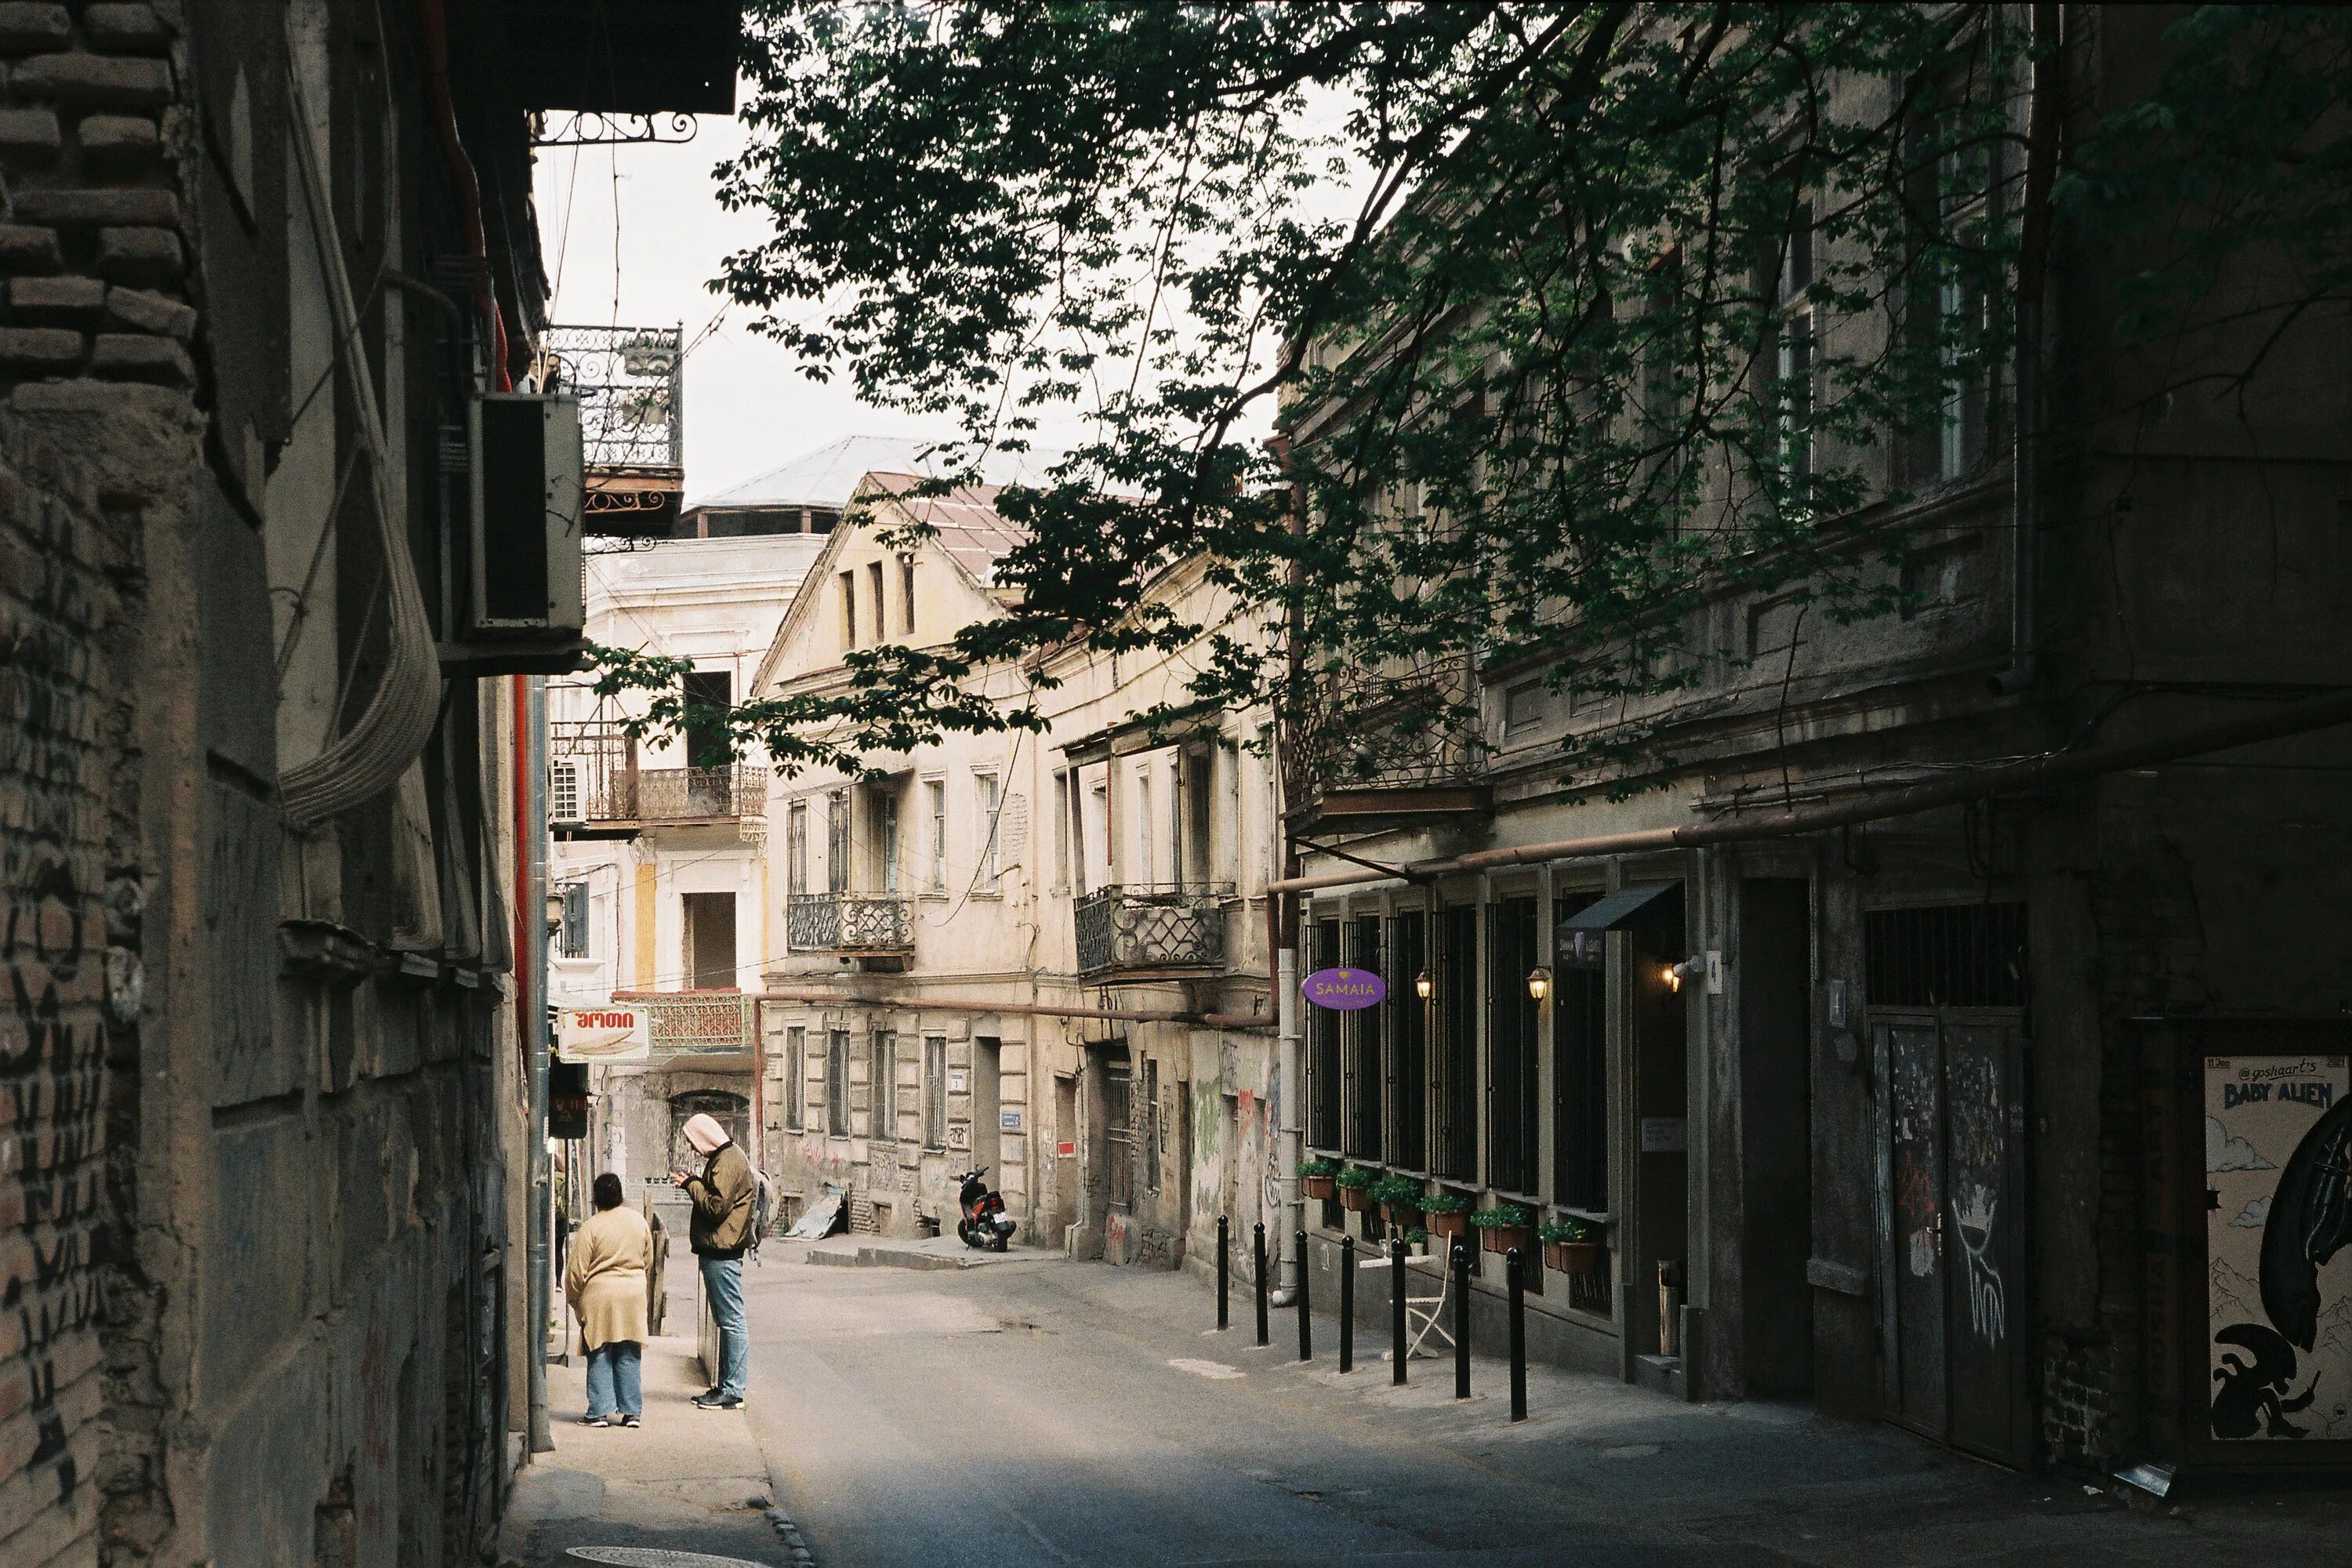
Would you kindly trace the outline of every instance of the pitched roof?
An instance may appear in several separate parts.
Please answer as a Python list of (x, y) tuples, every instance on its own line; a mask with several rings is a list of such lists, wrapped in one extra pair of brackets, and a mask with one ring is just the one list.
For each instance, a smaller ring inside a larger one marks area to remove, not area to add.
[(866, 476), (870, 487), (887, 494), (919, 522), (936, 530), (936, 545), (978, 583), (992, 586), (995, 564), (1005, 553), (1029, 538), (1028, 531), (1002, 518), (993, 506), (1001, 487), (995, 485), (959, 486), (944, 496), (909, 497), (908, 492), (925, 481), (916, 473), (877, 471)]

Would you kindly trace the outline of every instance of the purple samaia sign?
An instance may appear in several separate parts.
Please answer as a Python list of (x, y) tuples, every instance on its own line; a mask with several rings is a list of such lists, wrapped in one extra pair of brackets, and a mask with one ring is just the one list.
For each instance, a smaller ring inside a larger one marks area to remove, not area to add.
[(1302, 981), (1302, 992), (1308, 1003), (1329, 1010), (1349, 1011), (1363, 1009), (1380, 1004), (1387, 994), (1383, 977), (1365, 969), (1334, 968), (1313, 972)]

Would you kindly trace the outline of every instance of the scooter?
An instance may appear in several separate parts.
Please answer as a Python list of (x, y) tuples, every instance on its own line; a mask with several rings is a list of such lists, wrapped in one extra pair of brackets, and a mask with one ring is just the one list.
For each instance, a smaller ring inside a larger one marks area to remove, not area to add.
[(958, 1236), (971, 1248), (1006, 1252), (1017, 1223), (1003, 1215), (1004, 1205), (1001, 1194), (990, 1189), (983, 1179), (987, 1167), (979, 1167), (956, 1178), (960, 1181)]

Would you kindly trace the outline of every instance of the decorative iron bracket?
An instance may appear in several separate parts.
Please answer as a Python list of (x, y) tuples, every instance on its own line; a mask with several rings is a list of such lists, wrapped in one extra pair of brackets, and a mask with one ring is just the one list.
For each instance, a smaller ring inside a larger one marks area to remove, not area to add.
[(536, 148), (637, 144), (679, 144), (694, 140), (698, 132), (698, 120), (691, 113), (647, 114), (611, 114), (596, 111), (577, 111), (552, 126), (542, 122), (540, 134), (534, 136), (530, 144)]

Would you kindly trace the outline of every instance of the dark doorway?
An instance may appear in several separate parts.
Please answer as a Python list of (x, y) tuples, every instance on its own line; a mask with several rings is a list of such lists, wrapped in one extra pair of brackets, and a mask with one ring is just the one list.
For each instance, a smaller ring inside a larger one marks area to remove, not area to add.
[(1811, 909), (1808, 884), (1803, 879), (1755, 879), (1741, 881), (1738, 938), (1739, 1101), (1741, 1152), (1741, 1327), (1746, 1390), (1751, 1396), (1798, 1397), (1811, 1393), (1811, 1289), (1805, 1272), (1811, 1250), (1810, 1089)]
[(1433, 1174), (1448, 1180), (1474, 1182), (1477, 1179), (1478, 1049), (1478, 909), (1475, 904), (1446, 907), (1439, 915), (1439, 936), (1433, 1002), (1436, 1024), (1434, 1078), (1436, 1089)]
[(687, 985), (694, 989), (734, 989), (738, 982), (735, 894), (722, 893), (688, 893), (683, 895), (683, 940)]
[(1678, 887), (1651, 900), (1624, 928), (1630, 984), (1630, 1050), (1634, 1106), (1632, 1256), (1622, 1279), (1629, 1303), (1624, 1326), (1633, 1354), (1681, 1356), (1681, 1325), (1670, 1318), (1660, 1288), (1660, 1267), (1666, 1266), (1678, 1296), (1683, 1289), (1687, 1233), (1688, 1051), (1685, 982), (1674, 973), (1686, 955), (1682, 894)]
[(975, 1168), (985, 1168), (993, 1173), (990, 1184), (992, 1188), (1002, 1191), (1001, 1039), (994, 1037), (975, 1037), (972, 1043), (972, 1161)]
[(1539, 964), (1538, 902), (1534, 897), (1507, 898), (1488, 906), (1488, 1181), (1494, 1187), (1517, 1194), (1533, 1194), (1538, 1188), (1540, 1100), (1538, 1087), (1538, 1004), (1529, 993), (1528, 975)]
[(1886, 1414), (1900, 1424), (1971, 1453), (2013, 1464), (2028, 1462), (2031, 1439), (2023, 1268), (2027, 1252), (2022, 1207), (2024, 922), (2021, 904), (1975, 904), (1871, 912), (1866, 918), (1869, 1014), (1875, 1070), (1887, 1089), (1881, 1101), (1885, 1185), (1879, 1194), (1887, 1339), (1893, 1352), (1885, 1383)]
[(1390, 921), (1391, 973), (1385, 1010), (1389, 1018), (1388, 1101), (1390, 1115), (1387, 1158), (1392, 1167), (1418, 1173), (1427, 1170), (1428, 1019), (1432, 1005), (1421, 995), (1419, 981), (1427, 973), (1427, 920), (1420, 910), (1397, 913)]
[(725, 713), (731, 704), (731, 673), (727, 670), (697, 670), (687, 671), (681, 679), (686, 710), (684, 725), (688, 766), (698, 769), (726, 768), (733, 762), (733, 752)]

